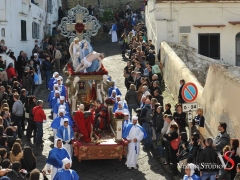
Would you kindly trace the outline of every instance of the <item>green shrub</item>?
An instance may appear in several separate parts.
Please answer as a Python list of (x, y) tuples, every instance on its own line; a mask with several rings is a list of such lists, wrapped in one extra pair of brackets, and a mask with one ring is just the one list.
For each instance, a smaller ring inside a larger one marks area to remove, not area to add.
[(104, 15), (100, 18), (102, 22), (108, 22), (114, 20), (114, 15), (112, 10), (106, 9), (108, 10), (104, 10), (103, 14)]

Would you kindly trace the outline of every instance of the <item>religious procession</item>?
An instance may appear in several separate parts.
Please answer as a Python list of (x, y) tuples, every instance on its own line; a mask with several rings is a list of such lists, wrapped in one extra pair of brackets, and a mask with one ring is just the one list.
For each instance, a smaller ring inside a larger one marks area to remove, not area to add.
[[(183, 92), (186, 84), (184, 79), (180, 79), (180, 84), (176, 84), (179, 93), (177, 103), (171, 101), (165, 86), (163, 68), (160, 49), (156, 49), (153, 40), (149, 39), (144, 13), (148, 1), (144, 0), (138, 7), (133, 7), (131, 3), (127, 3), (122, 11), (116, 12), (110, 24), (103, 22), (94, 14), (95, 10), (90, 4), (87, 8), (78, 5), (68, 11), (68, 16), (64, 16), (60, 6), (58, 10), (58, 28), (53, 29), (52, 34), (61, 36), (60, 42), (56, 42), (50, 37), (45, 37), (41, 44), (35, 41), (34, 47), (31, 53), (20, 51), (18, 58), (14, 57), (14, 52), (5, 45), (5, 41), (1, 39), (0, 52), (0, 97), (1, 105), (0, 128), (0, 180), (56, 180), (105, 179), (109, 180), (118, 179), (129, 179), (158, 180), (162, 179), (205, 180), (240, 180), (240, 160), (239, 139), (230, 139), (226, 122), (220, 122), (218, 128), (219, 134), (214, 138), (205, 137), (205, 121), (203, 108), (197, 108), (195, 117), (189, 122), (184, 106), (187, 100)], [(91, 38), (97, 35), (100, 30), (103, 34), (101, 43), (91, 42)], [(35, 1), (31, 1), (32, 5), (40, 6)], [(118, 54), (118, 59), (113, 59)]]

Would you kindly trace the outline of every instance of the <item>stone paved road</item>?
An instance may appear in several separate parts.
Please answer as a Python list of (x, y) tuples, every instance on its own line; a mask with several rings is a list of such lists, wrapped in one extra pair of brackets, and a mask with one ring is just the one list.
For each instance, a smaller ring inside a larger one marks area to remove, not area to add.
[[(73, 159), (73, 169), (77, 171), (81, 178), (81, 180), (123, 180), (121, 179), (130, 180), (162, 180), (166, 179), (169, 180), (173, 179), (165, 170), (163, 166), (159, 163), (159, 159), (153, 156), (151, 152), (147, 153), (142, 151), (141, 150), (139, 160), (139, 170), (128, 170), (125, 165), (125, 160), (120, 161), (116, 160), (95, 160), (78, 162), (76, 158)], [(108, 43), (98, 43), (93, 43), (94, 50), (98, 52), (102, 52), (106, 54), (107, 58), (103, 62), (109, 73), (116, 82), (116, 84), (120, 89), (123, 95), (125, 95), (126, 91), (124, 84), (123, 73), (123, 69), (126, 64), (126, 62), (122, 60), (121, 56), (121, 52), (120, 48), (118, 44)], [(50, 128), (50, 124), (52, 121), (50, 118), (50, 110), (48, 107), (48, 103), (44, 103), (44, 109), (48, 117), (47, 122), (44, 126), (44, 148), (37, 148), (30, 143), (26, 143), (34, 148), (34, 152), (37, 158), (37, 168), (44, 169), (46, 160), (49, 151), (53, 146), (52, 140), (53, 142), (52, 132)], [(45, 101), (43, 102), (47, 102), (48, 92), (44, 87), (46, 86), (42, 86), (38, 87), (37, 94), (37, 98)], [(164, 91), (165, 102), (169, 102), (174, 105), (174, 101), (171, 96), (167, 91)], [(25, 139), (22, 140), (25, 142)]]

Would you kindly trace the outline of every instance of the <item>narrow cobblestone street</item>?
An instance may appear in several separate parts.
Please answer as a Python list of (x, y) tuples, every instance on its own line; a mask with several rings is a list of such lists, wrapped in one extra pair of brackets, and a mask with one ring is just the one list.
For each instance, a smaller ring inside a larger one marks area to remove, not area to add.
[[(173, 179), (165, 170), (157, 158), (153, 156), (152, 152), (147, 153), (141, 150), (138, 163), (140, 169), (136, 170), (128, 170), (125, 164), (125, 158), (121, 161), (115, 160), (99, 160), (85, 161), (79, 162), (74, 156), (73, 160), (73, 164), (72, 168), (78, 173), (82, 180), (123, 180), (121, 179), (130, 180), (162, 180), (166, 179), (169, 180)], [(105, 58), (103, 62), (113, 80), (115, 80), (117, 86), (121, 91), (124, 97), (126, 93), (126, 89), (124, 85), (123, 69), (127, 63), (122, 60), (120, 46), (116, 43), (114, 44), (109, 42), (105, 43), (96, 42), (92, 44), (95, 51), (105, 53), (107, 58)], [(45, 112), (48, 118), (46, 123), (44, 125), (44, 144), (43, 148), (37, 148), (32, 144), (28, 142), (27, 145), (34, 147), (34, 152), (37, 158), (37, 167), (41, 170), (45, 168), (45, 164), (49, 151), (53, 146), (53, 140), (52, 131), (50, 125), (52, 121), (49, 107), (48, 106), (47, 99), (49, 91), (45, 89), (44, 83), (41, 87), (38, 87), (36, 91), (38, 99), (41, 99), (45, 101), (44, 108)], [(163, 93), (164, 99), (164, 103), (168, 102), (172, 104), (172, 108), (175, 103), (170, 93), (166, 89)], [(25, 142), (25, 136), (22, 142)]]

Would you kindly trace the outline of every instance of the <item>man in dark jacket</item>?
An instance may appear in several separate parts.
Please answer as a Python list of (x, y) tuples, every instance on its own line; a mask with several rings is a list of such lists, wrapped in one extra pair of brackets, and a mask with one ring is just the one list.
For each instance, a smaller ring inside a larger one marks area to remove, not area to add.
[(142, 73), (141, 72), (137, 72), (136, 75), (136, 79), (135, 84), (136, 86), (136, 90), (138, 90), (141, 84), (141, 79)]
[(105, 39), (107, 43), (109, 40), (109, 29), (106, 23), (106, 21), (103, 25), (103, 31), (105, 35)]
[(206, 142), (206, 145), (205, 149), (202, 150), (200, 154), (199, 159), (200, 165), (199, 163), (200, 171), (200, 175), (202, 180), (206, 180), (208, 178), (213, 179), (217, 179), (215, 178), (217, 174), (219, 169), (218, 166), (220, 167), (220, 165), (218, 165), (218, 156), (213, 147), (213, 141), (211, 138), (207, 138)]
[(43, 70), (45, 71), (46, 79), (46, 83), (45, 81), (46, 85), (47, 90), (48, 88), (48, 83), (50, 79), (52, 74), (53, 65), (53, 61), (54, 60), (50, 61), (50, 56), (46, 56), (46, 60), (44, 61), (43, 62)]
[[(161, 106), (164, 107), (163, 104), (163, 99), (164, 99), (162, 95), (160, 93), (158, 89), (156, 89), (153, 94), (154, 96), (153, 97), (157, 99)], [(165, 109), (162, 109), (162, 113), (164, 110)]]
[(144, 140), (144, 150), (149, 150), (151, 148), (152, 142), (152, 115), (153, 117), (151, 106), (150, 107), (151, 101), (148, 99), (146, 99), (144, 108), (142, 110), (140, 116), (140, 120), (142, 123), (142, 125), (144, 129), (147, 134), (147, 136)]
[(151, 66), (155, 65), (155, 55), (153, 54), (153, 50), (151, 49), (150, 48), (149, 53), (146, 57), (146, 61), (148, 61)]
[(227, 129), (227, 124), (224, 122), (219, 122), (218, 130), (220, 131), (215, 140), (215, 145), (213, 145), (213, 146), (217, 152), (218, 152), (222, 153), (223, 149), (225, 146), (230, 144), (230, 136), (228, 132), (226, 131)]

